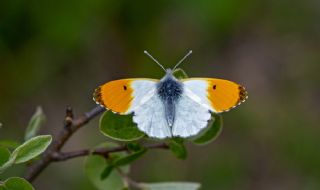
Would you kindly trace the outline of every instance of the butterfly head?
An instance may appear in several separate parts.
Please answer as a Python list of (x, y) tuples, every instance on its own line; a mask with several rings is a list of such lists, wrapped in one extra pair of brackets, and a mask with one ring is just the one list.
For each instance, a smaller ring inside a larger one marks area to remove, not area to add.
[(173, 75), (173, 71), (174, 72), (172, 69), (168, 68), (167, 70), (166, 68), (166, 75)]
[(174, 70), (173, 70), (169, 68), (169, 69), (164, 70), (166, 71), (166, 72), (165, 76), (161, 79), (162, 81), (167, 79), (171, 79), (176, 80), (175, 76), (173, 74)]

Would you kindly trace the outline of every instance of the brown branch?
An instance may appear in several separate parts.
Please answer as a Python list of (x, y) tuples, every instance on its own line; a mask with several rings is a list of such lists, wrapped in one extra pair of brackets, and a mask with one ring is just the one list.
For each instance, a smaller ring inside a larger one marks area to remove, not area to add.
[(105, 111), (105, 109), (99, 106), (97, 106), (90, 111), (82, 115), (75, 118), (73, 118), (73, 114), (72, 110), (69, 106), (66, 111), (66, 115), (64, 123), (64, 127), (60, 132), (58, 136), (55, 139), (51, 146), (48, 148), (39, 161), (38, 161), (29, 168), (25, 177), (28, 181), (32, 182), (50, 163), (54, 161), (54, 155), (60, 152), (61, 149), (73, 134), (92, 119), (104, 111)]
[[(98, 105), (90, 111), (78, 117), (74, 118), (71, 106), (66, 108), (66, 116), (64, 122), (64, 126), (57, 137), (55, 139), (51, 146), (47, 149), (41, 158), (37, 162), (30, 166), (25, 177), (30, 182), (34, 181), (41, 172), (45, 169), (53, 162), (57, 162), (64, 161), (75, 158), (89, 155), (90, 154), (100, 155), (106, 157), (108, 157), (110, 153), (128, 151), (128, 149), (126, 146), (122, 146), (108, 149), (104, 148), (98, 148), (92, 151), (88, 149), (81, 150), (69, 152), (61, 152), (62, 148), (72, 135), (79, 129), (86, 124), (92, 119), (104, 111), (106, 110)], [(159, 144), (147, 145), (144, 147), (151, 149), (168, 149), (169, 147), (164, 143)]]
[[(128, 151), (128, 150), (127, 146), (119, 146), (121, 147), (109, 148), (110, 149), (102, 148), (98, 148), (92, 151), (91, 151), (88, 149), (75, 151), (69, 152), (58, 152), (52, 155), (52, 161), (57, 162), (64, 161), (75, 158), (90, 155), (88, 154), (99, 155), (106, 157), (110, 156), (109, 155), (109, 154), (117, 152)], [(152, 149), (167, 149), (169, 148), (167, 144), (163, 143), (159, 144), (149, 145), (144, 146), (145, 148)]]

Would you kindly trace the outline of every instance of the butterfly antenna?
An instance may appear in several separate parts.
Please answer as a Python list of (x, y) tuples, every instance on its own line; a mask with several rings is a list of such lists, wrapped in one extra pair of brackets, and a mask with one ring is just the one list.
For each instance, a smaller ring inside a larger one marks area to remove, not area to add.
[(149, 57), (156, 63), (165, 71), (167, 70), (154, 58), (154, 57), (145, 50), (144, 53)]
[(192, 50), (190, 50), (180, 61), (176, 64), (172, 70), (174, 71), (188, 56), (192, 54)]

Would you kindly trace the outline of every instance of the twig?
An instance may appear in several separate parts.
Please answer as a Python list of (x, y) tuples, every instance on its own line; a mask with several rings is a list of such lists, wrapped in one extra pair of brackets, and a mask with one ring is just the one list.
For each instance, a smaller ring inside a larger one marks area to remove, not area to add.
[[(91, 151), (88, 149), (75, 151), (69, 152), (58, 152), (54, 154), (52, 154), (52, 161), (57, 162), (64, 161), (75, 158), (89, 155), (90, 154), (99, 155), (103, 156), (108, 157), (110, 153), (126, 151), (128, 150), (127, 146), (119, 146), (121, 147), (109, 148), (110, 149), (102, 148), (98, 148), (92, 151)], [(169, 148), (167, 144), (163, 143), (160, 144), (148, 145), (143, 146), (146, 148), (151, 149), (167, 149)]]
[[(57, 162), (64, 161), (75, 158), (89, 155), (90, 154), (100, 155), (106, 157), (108, 157), (110, 153), (128, 151), (127, 146), (122, 146), (108, 149), (104, 148), (98, 148), (92, 151), (88, 149), (81, 150), (69, 152), (61, 152), (61, 149), (73, 134), (92, 119), (104, 111), (106, 110), (99, 105), (90, 111), (76, 118), (74, 118), (71, 106), (66, 108), (66, 115), (63, 128), (58, 136), (57, 136), (52, 144), (43, 155), (39, 161), (30, 166), (25, 177), (30, 182), (34, 181), (41, 172), (53, 162)], [(151, 149), (168, 149), (169, 147), (164, 142), (159, 144), (147, 145), (144, 147)]]
[(73, 119), (73, 114), (72, 110), (69, 106), (66, 111), (66, 115), (64, 123), (64, 127), (61, 131), (59, 135), (57, 136), (52, 144), (43, 155), (41, 159), (34, 164), (29, 168), (25, 177), (28, 181), (32, 182), (50, 163), (54, 161), (53, 156), (54, 155), (60, 152), (61, 149), (73, 134), (92, 119), (104, 111), (105, 111), (105, 109), (99, 106), (97, 106), (90, 111), (84, 114)]

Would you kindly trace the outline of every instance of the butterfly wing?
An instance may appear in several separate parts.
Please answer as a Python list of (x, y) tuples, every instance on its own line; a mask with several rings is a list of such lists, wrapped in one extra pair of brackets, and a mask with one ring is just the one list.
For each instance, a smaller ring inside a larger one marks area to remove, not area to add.
[(211, 116), (211, 114), (207, 108), (195, 101), (191, 98), (185, 93), (181, 95), (181, 96), (176, 104), (176, 115), (174, 124), (172, 128), (172, 135), (174, 136), (187, 137), (192, 136), (198, 134), (201, 130), (207, 126), (208, 120), (210, 120)]
[(135, 109), (134, 112), (133, 121), (138, 124), (137, 125), (140, 130), (146, 133), (149, 137), (153, 137), (161, 139), (172, 136), (171, 128), (169, 127), (166, 119), (165, 118), (165, 110), (163, 102), (161, 100), (157, 94), (153, 95), (148, 101), (143, 104)]
[(158, 81), (151, 79), (120, 79), (122, 80), (117, 80), (109, 82), (97, 88), (94, 93), (94, 99), (97, 103), (114, 112), (121, 114), (128, 114), (132, 113), (135, 109), (146, 102), (155, 94), (156, 90), (156, 85)]
[(187, 137), (195, 135), (199, 133), (202, 129), (206, 127), (208, 122), (211, 118), (211, 113), (209, 112), (219, 113), (230, 110), (238, 105), (244, 101), (247, 97), (247, 93), (243, 87), (233, 82), (225, 80), (220, 79), (206, 78), (190, 78), (182, 80), (184, 92), (180, 98), (176, 105), (176, 115), (175, 122), (172, 129), (172, 135), (175, 136)]
[(239, 105), (247, 99), (247, 92), (244, 87), (238, 84), (231, 81), (221, 79), (209, 78), (191, 78), (182, 80), (184, 85), (186, 94), (192, 99), (200, 104), (205, 107), (212, 112), (217, 113), (228, 111), (233, 108)]
[(165, 119), (164, 106), (159, 97), (156, 95), (157, 91), (157, 86), (158, 80), (148, 79), (122, 79), (109, 82), (97, 88), (94, 93), (94, 100), (99, 104), (114, 112), (121, 114), (127, 114), (134, 113), (133, 117), (133, 121), (136, 123), (138, 128), (149, 136), (159, 138), (171, 137), (171, 130), (168, 126)]

